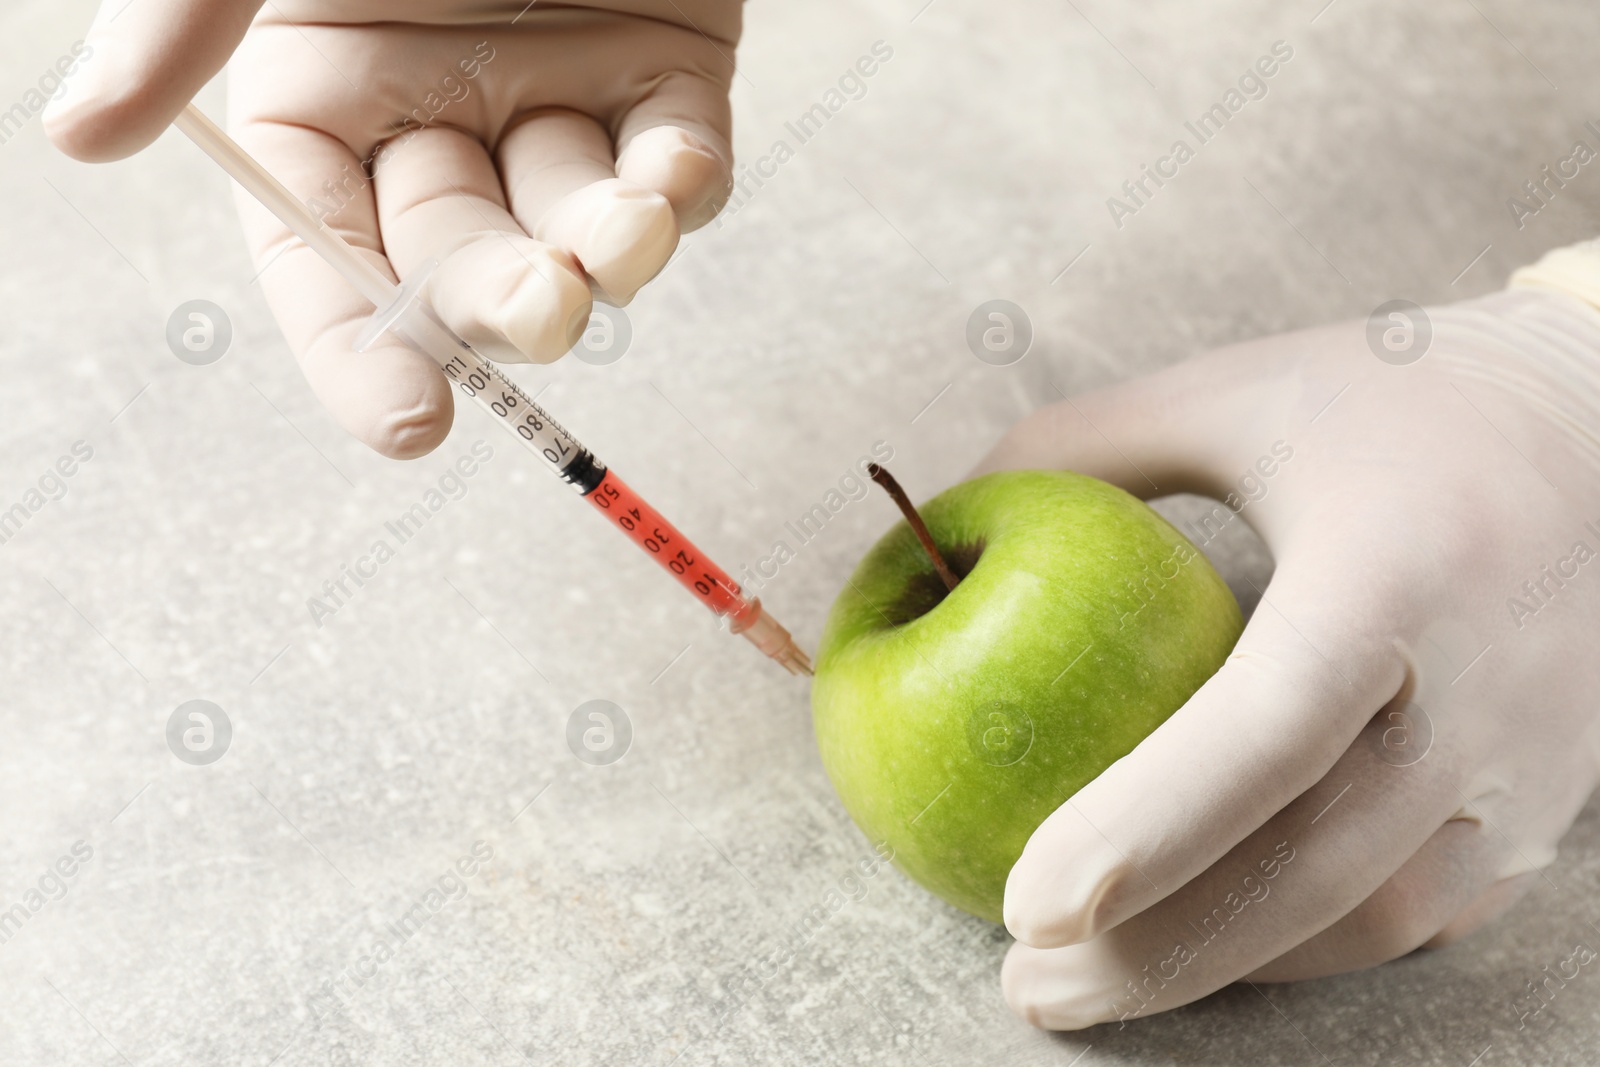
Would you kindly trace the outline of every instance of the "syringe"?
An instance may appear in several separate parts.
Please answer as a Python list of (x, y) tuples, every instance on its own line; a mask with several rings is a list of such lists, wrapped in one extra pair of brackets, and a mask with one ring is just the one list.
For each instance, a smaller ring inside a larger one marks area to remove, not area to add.
[(720, 617), (727, 617), (732, 634), (741, 634), (792, 673), (811, 674), (810, 661), (785, 628), (667, 520), (561, 426), (506, 375), (442, 323), (422, 299), (421, 287), (434, 263), (430, 261), (402, 286), (394, 283), (330, 229), (227, 134), (190, 103), (173, 123), (345, 279), (377, 309), (363, 337), (363, 348), (386, 330), (437, 362), (458, 388), (509, 430), (628, 537), (655, 558), (687, 590)]

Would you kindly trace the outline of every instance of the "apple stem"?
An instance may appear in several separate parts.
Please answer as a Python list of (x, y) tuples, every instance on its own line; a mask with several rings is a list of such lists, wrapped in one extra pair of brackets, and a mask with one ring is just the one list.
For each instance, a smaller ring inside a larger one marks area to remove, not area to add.
[(868, 463), (867, 472), (872, 479), (885, 489), (898, 507), (918, 539), (948, 591), (953, 591), (960, 580), (945, 561), (920, 515), (901, 486), (887, 470), (875, 463)]

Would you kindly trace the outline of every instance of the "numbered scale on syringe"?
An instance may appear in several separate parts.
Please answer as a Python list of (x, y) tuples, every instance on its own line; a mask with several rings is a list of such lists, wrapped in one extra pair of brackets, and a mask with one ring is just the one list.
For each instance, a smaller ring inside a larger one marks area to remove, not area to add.
[(442, 368), (466, 396), (475, 398), (544, 458), (556, 471), (573, 484), (578, 484), (565, 473), (586, 450), (498, 368), (469, 348), (464, 348)]
[(736, 615), (748, 606), (739, 586), (657, 511), (614, 474), (494, 365), (466, 347), (443, 367), (460, 389), (497, 417), (629, 538), (648, 552), (688, 590), (719, 616)]

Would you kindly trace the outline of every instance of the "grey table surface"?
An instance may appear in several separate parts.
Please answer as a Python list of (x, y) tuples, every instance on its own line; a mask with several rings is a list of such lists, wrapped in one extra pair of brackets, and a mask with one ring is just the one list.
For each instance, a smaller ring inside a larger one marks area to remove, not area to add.
[[(806, 689), (741, 647), (525, 454), (469, 410), (437, 453), (409, 464), (382, 460), (343, 435), (310, 396), (253, 283), (224, 180), (175, 134), (126, 163), (89, 168), (52, 153), (34, 117), (1, 145), (0, 509), (12, 506), (79, 440), (93, 454), (0, 550), (0, 909), (21, 903), (29, 916), (0, 946), (0, 1061), (9, 1064), (1063, 1064), (1588, 1064), (1600, 1060), (1600, 981), (1574, 981), (1531, 1027), (1516, 1028), (1524, 982), (1595, 932), (1600, 807), (1583, 813), (1549, 878), (1495, 927), (1450, 950), (1335, 979), (1222, 993), (1134, 1026), (1048, 1036), (1011, 1017), (996, 984), (1008, 938), (886, 871), (804, 937), (794, 931), (868, 850), (831, 792), (811, 742)], [(1599, 119), (1593, 4), (1327, 0), (985, 5), (972, 0), (755, 1), (735, 87), (738, 150), (752, 163), (784, 139), (796, 150), (732, 215), (688, 239), (682, 257), (628, 309), (634, 340), (621, 361), (517, 370), (572, 427), (725, 562), (753, 563), (878, 440), (916, 496), (955, 482), (1013, 420), (1058, 395), (1154, 369), (1214, 344), (1367, 312), (1390, 298), (1445, 301), (1487, 291), (1541, 250), (1594, 233), (1600, 172), (1590, 167), (1519, 228), (1505, 203)], [(766, 588), (766, 599), (809, 645), (848, 569), (892, 518), (876, 498), (846, 507)], [(1105, 202), (1280, 39), (1294, 58), (1150, 203), (1114, 226)], [(0, 110), (20, 101), (89, 20), (84, 0), (13, 0), (0, 19)], [(305, 604), (482, 439), (494, 455), (347, 605), (317, 626)], [(971, 309), (995, 297), (1023, 306), (1036, 332), (1031, 352), (1006, 368), (980, 364), (963, 340)], [(235, 333), (227, 355), (205, 368), (178, 362), (163, 339), (173, 309), (197, 297), (225, 308)], [(634, 730), (627, 756), (607, 767), (580, 764), (565, 741), (569, 714), (591, 698), (624, 707)], [(232, 741), (216, 763), (192, 767), (167, 748), (168, 717), (189, 699), (213, 700), (232, 722)], [(893, 57), (804, 145), (786, 130), (880, 40)], [(1225, 571), (1263, 575), (1271, 563), (1242, 529), (1217, 547)], [(393, 932), (433, 890), (444, 899), (402, 938)], [(48, 874), (78, 844), (91, 857), (59, 882)], [(793, 960), (754, 979), (756, 961), (788, 943)], [(473, 850), (492, 856), (458, 885), (449, 874)]]

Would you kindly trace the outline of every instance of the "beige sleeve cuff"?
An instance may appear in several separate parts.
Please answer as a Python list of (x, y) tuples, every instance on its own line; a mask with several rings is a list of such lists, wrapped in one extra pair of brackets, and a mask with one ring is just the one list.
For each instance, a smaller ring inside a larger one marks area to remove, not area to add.
[(1600, 310), (1600, 238), (1551, 250), (1534, 263), (1520, 268), (1513, 272), (1508, 281), (1508, 288), (1540, 288), (1566, 293)]

